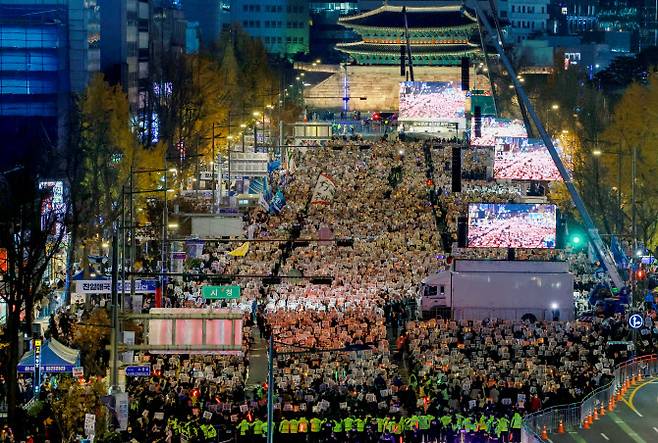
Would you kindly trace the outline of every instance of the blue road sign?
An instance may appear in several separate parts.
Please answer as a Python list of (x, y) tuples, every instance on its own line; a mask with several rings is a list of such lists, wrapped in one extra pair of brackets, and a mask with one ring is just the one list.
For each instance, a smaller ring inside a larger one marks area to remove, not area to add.
[(634, 329), (638, 329), (644, 325), (644, 321), (642, 316), (639, 314), (634, 314), (629, 318), (628, 322), (630, 327)]
[(125, 376), (142, 377), (149, 377), (151, 374), (151, 367), (149, 366), (127, 366), (125, 369)]

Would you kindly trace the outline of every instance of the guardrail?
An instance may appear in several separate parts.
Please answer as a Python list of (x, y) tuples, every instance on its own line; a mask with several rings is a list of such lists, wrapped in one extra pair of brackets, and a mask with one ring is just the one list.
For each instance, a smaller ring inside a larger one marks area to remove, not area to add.
[(523, 421), (522, 438), (522, 443), (542, 443), (547, 440), (541, 438), (543, 433), (549, 434), (553, 433), (574, 431), (582, 428), (587, 429), (600, 414), (602, 409), (604, 413), (612, 409), (616, 401), (620, 400), (630, 386), (644, 379), (658, 374), (658, 355), (653, 354), (634, 358), (620, 364), (615, 367), (613, 380), (607, 384), (598, 388), (586, 396), (581, 402), (548, 408), (526, 416)]

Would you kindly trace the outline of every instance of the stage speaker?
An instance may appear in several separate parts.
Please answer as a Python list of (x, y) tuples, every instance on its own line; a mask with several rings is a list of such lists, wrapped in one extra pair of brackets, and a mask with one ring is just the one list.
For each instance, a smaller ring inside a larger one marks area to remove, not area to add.
[(458, 247), (463, 248), (467, 247), (467, 239), (468, 221), (468, 217), (464, 216), (459, 216), (457, 219), (457, 241)]
[(468, 91), (470, 88), (470, 61), (468, 57), (461, 57), (461, 87), (462, 91)]
[(565, 249), (567, 233), (567, 226), (566, 219), (558, 210), (557, 215), (556, 238), (556, 249)]
[(453, 147), (452, 150), (452, 192), (461, 192), (461, 147)]
[(477, 138), (481, 137), (482, 119), (481, 106), (475, 106), (474, 109), (474, 136)]
[(406, 68), (406, 50), (405, 45), (400, 45), (400, 76), (404, 77), (405, 76)]

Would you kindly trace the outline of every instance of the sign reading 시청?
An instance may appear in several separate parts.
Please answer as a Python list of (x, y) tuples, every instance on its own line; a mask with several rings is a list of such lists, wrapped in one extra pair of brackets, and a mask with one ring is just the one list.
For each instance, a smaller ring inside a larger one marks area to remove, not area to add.
[(240, 286), (234, 285), (229, 285), (227, 286), (206, 286), (202, 287), (202, 295), (204, 299), (236, 299), (240, 298)]

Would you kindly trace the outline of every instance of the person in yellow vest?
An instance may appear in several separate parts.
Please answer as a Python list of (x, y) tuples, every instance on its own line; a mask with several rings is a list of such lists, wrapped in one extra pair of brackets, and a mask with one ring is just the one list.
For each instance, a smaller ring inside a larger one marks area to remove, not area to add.
[(287, 437), (289, 433), (290, 435), (290, 422), (285, 418), (283, 418), (280, 423), (279, 425), (278, 432), (281, 434), (285, 434)]
[(242, 442), (247, 442), (249, 439), (249, 435), (250, 423), (245, 419), (243, 419), (237, 426), (237, 428), (239, 432), (239, 441)]
[(289, 425), (290, 433), (290, 441), (294, 443), (298, 441), (298, 429), (299, 423), (297, 419), (293, 417), (289, 422), (290, 426)]
[[(265, 439), (267, 437), (268, 429), (268, 423), (266, 419), (264, 422), (263, 420), (262, 431), (262, 435)], [(273, 420), (272, 425), (274, 430), (276, 430), (276, 424)]]
[(510, 442), (517, 443), (521, 441), (522, 415), (516, 410), (510, 422), (511, 434), (512, 434)]
[(309, 430), (309, 424), (308, 420), (304, 417), (300, 417), (298, 420), (298, 432), (299, 440), (303, 442), (307, 442), (307, 437)]
[(326, 421), (316, 417), (312, 417), (309, 422), (309, 430), (310, 428), (309, 439), (310, 443), (317, 443), (320, 441), (321, 433), (323, 425)]
[[(263, 428), (264, 422), (258, 418), (250, 425), (253, 429), (254, 442), (255, 441), (259, 441), (263, 439)], [(266, 423), (265, 426), (266, 428)]]

